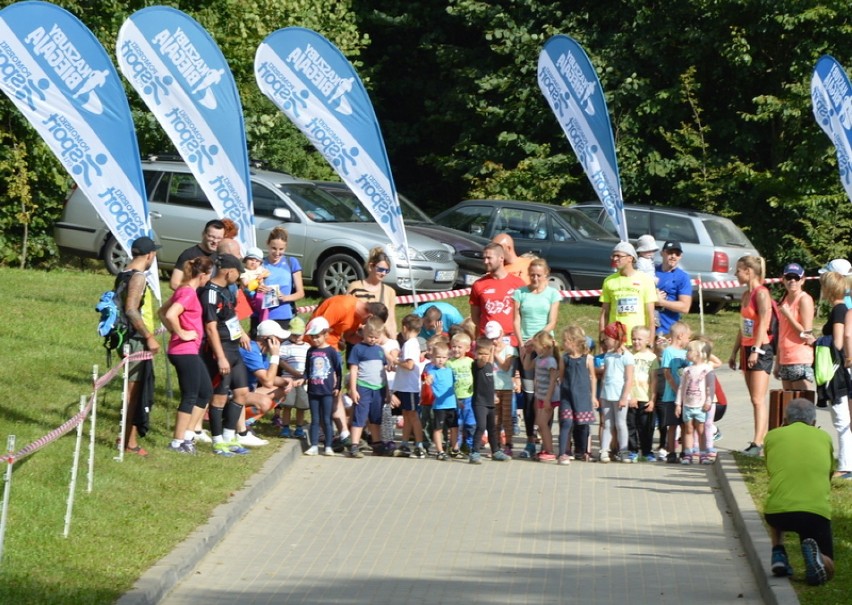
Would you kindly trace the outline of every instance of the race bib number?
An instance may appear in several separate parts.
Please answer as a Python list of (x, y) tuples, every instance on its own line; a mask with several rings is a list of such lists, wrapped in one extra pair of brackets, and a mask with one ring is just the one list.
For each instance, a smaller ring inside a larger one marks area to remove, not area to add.
[(242, 327), (237, 317), (233, 317), (225, 322), (225, 324), (228, 330), (231, 340), (237, 340), (241, 338), (242, 332)]
[(754, 338), (754, 320), (750, 319), (742, 319), (742, 336), (745, 338)]
[(632, 297), (625, 297), (617, 299), (616, 311), (618, 315), (634, 314), (638, 313), (639, 307), (639, 298), (634, 296)]

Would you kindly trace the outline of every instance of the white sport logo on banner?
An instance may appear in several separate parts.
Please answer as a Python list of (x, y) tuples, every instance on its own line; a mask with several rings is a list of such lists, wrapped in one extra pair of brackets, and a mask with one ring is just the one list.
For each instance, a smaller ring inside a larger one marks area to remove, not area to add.
[[(95, 208), (121, 247), (130, 256), (132, 242), (140, 236), (152, 236), (136, 135), (127, 100), (118, 75), (105, 50), (90, 31), (75, 17), (60, 7), (42, 2), (19, 2), (0, 11), (0, 86), (45, 141)], [(159, 300), (160, 294), (157, 267), (155, 263), (148, 274), (150, 287)]]
[[(135, 12), (121, 27), (117, 41), (117, 57), (122, 72), (158, 120), (189, 167), (219, 217), (232, 219), (239, 228), (238, 239), (244, 251), (256, 245), (256, 238), (242, 112), (231, 73), (220, 52), (201, 26), (184, 13), (168, 7), (152, 7)], [(193, 41), (192, 36), (204, 42), (204, 47)]]
[(832, 57), (827, 55), (820, 58), (813, 73), (811, 90), (812, 94), (813, 110), (817, 122), (835, 145), (841, 181), (849, 199), (852, 200), (852, 86), (842, 66)]
[(401, 211), (377, 120), (366, 92), (354, 69), (337, 48), (317, 33), (303, 28), (291, 27), (270, 34), (258, 48), (255, 59), (255, 70), (258, 86), (291, 120), (322, 154), (376, 219), (398, 250), (407, 256), (408, 247)]

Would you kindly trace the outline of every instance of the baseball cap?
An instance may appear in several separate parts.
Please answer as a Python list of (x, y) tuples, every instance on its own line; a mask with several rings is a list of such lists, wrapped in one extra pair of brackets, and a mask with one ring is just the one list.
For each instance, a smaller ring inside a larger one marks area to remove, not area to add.
[(501, 337), (503, 333), (502, 327), (498, 322), (494, 321), (490, 321), (486, 323), (484, 331), (485, 336), (489, 339), (493, 339)]
[(299, 317), (293, 317), (290, 322), (290, 326), (289, 327), (291, 334), (304, 334), (306, 330), (306, 326), (304, 320)]
[(236, 269), (240, 273), (244, 273), (244, 268), (240, 259), (230, 254), (217, 255), (217, 260), (218, 266), (222, 269)]
[(633, 257), (633, 258), (637, 258), (637, 254), (635, 249), (631, 243), (622, 241), (617, 244), (613, 249), (613, 253), (619, 253), (626, 254)]
[(683, 252), (682, 245), (677, 241), (673, 240), (669, 240), (664, 243), (662, 250), (665, 251), (672, 251), (677, 250), (675, 251)]
[(257, 334), (258, 338), (276, 337), (280, 340), (285, 340), (290, 337), (290, 332), (284, 329), (274, 320), (264, 320), (257, 325)]
[(656, 243), (656, 241), (653, 235), (647, 234), (639, 237), (637, 241), (636, 250), (637, 253), (655, 251), (659, 249)]
[(805, 272), (801, 265), (797, 263), (790, 263), (785, 266), (783, 270), (782, 275), (788, 275), (793, 274), (799, 277), (804, 277)]
[(324, 317), (318, 316), (309, 321), (305, 329), (305, 334), (311, 336), (317, 335), (330, 329), (329, 323)]
[(160, 249), (163, 246), (156, 244), (150, 237), (142, 236), (132, 242), (131, 249), (131, 253), (133, 257), (142, 256)]
[(244, 260), (250, 258), (263, 261), (263, 253), (260, 248), (256, 247), (250, 247), (245, 255)]
[(837, 272), (844, 276), (852, 275), (852, 264), (845, 259), (834, 259), (818, 270), (818, 273)]

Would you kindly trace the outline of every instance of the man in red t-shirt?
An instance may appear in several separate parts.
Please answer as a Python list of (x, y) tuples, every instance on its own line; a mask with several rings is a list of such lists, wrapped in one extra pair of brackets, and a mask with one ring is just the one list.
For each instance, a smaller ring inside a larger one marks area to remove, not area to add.
[(488, 273), (476, 281), (472, 286), (469, 301), (472, 319), (478, 328), (480, 335), (484, 335), (485, 325), (490, 321), (496, 321), (501, 325), (504, 335), (509, 337), (511, 345), (517, 347), (519, 343), (518, 338), (514, 333), (513, 320), (514, 316), (513, 305), (513, 295), (515, 290), (525, 286), (524, 281), (517, 276), (508, 274), (504, 266), (504, 249), (498, 244), (490, 243), (485, 246), (483, 253), (483, 262)]

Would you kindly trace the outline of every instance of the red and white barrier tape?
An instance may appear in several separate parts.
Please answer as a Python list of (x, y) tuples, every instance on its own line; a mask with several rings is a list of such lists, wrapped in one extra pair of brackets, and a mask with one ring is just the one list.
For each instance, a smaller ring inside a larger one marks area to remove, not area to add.
[[(428, 302), (464, 296), (468, 296), (471, 291), (470, 287), (462, 289), (411, 295), (398, 296), (396, 300), (397, 304), (412, 304), (416, 302)], [(736, 280), (728, 280), (709, 282), (697, 280), (691, 280), (691, 285), (695, 287), (699, 286), (703, 289), (712, 289), (735, 288), (743, 286)], [(561, 295), (565, 298), (577, 299), (598, 297), (603, 292), (599, 289), (594, 290), (582, 290), (560, 291)], [(297, 307), (296, 311), (299, 315), (313, 312), (318, 305)], [(764, 283), (771, 284), (780, 283), (782, 278), (767, 278)], [(815, 276), (804, 278), (808, 280), (819, 279)]]
[[(26, 445), (15, 453), (0, 455), (0, 460), (12, 464), (37, 451), (47, 445), (57, 440), (75, 428), (86, 419), (92, 408), (93, 402), (90, 397), (88, 403), (85, 408), (72, 417), (60, 426), (38, 439)], [(129, 362), (153, 359), (153, 354), (148, 351), (141, 351), (130, 355), (95, 382), (94, 388), (97, 390), (106, 384), (117, 375), (120, 369)]]

